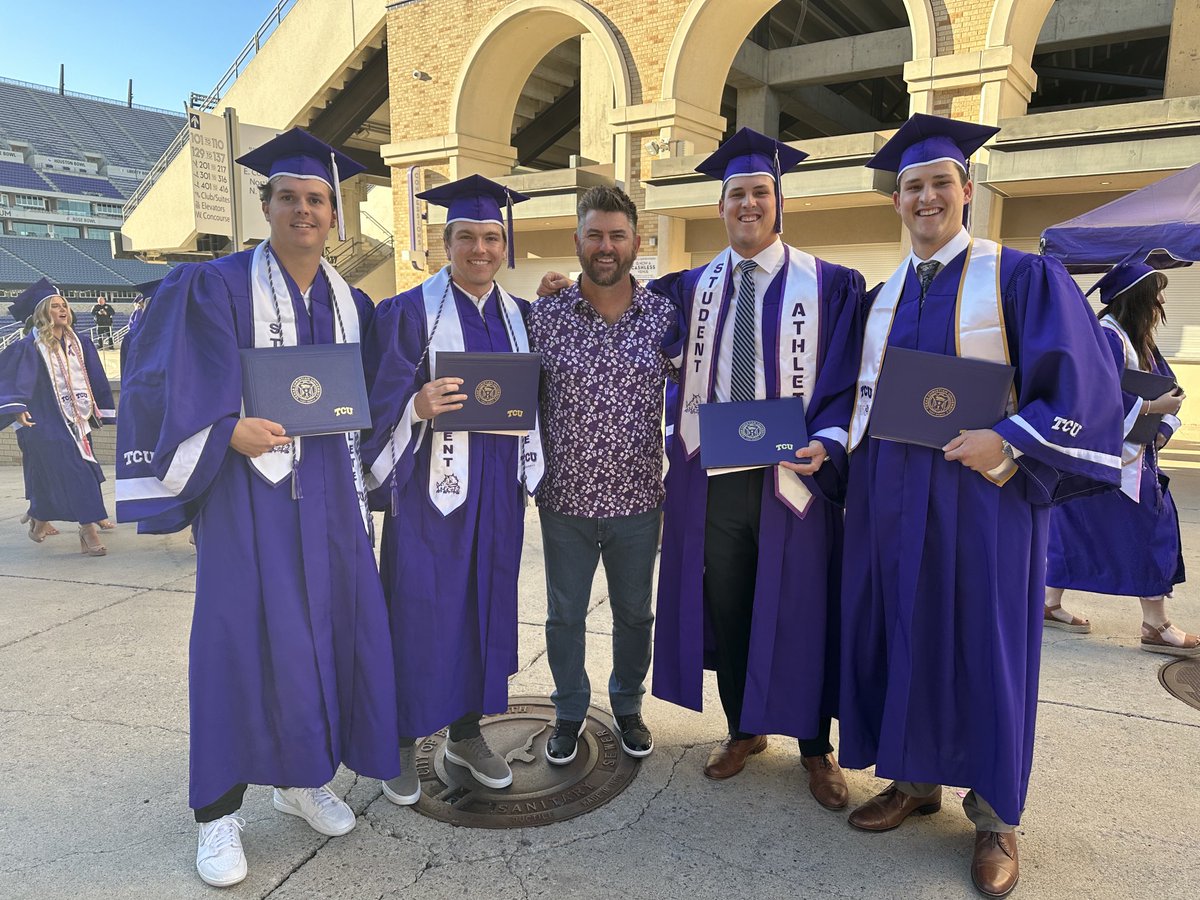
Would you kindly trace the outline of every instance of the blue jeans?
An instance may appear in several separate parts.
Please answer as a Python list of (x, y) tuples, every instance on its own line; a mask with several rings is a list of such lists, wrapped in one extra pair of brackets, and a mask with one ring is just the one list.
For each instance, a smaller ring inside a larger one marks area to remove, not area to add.
[(609, 698), (614, 715), (621, 716), (640, 712), (646, 674), (650, 667), (653, 614), (651, 603), (653, 572), (660, 534), (661, 509), (629, 516), (606, 518), (590, 518), (564, 515), (542, 507), (539, 511), (542, 532), (548, 600), (546, 631), (548, 659), (556, 687), (552, 697), (559, 718), (568, 721), (584, 721), (590, 701), (590, 683), (585, 669), (586, 621), (592, 584), (598, 561), (603, 559), (612, 616), (613, 665), (609, 681)]

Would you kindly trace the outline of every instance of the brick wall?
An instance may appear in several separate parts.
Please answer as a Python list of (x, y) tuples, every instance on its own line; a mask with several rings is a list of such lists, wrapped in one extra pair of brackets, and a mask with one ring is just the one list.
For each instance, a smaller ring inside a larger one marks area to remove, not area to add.
[(937, 52), (939, 56), (976, 51), (984, 48), (995, 0), (931, 0), (935, 23)]

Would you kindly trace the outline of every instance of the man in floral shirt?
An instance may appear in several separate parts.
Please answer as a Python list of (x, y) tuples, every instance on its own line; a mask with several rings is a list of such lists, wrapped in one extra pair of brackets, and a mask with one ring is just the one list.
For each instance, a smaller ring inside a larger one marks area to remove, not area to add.
[(660, 349), (677, 316), (671, 302), (640, 285), (629, 274), (639, 247), (636, 206), (620, 188), (601, 186), (589, 190), (580, 198), (575, 243), (582, 270), (581, 279), (532, 305), (528, 326), (532, 348), (543, 353), (541, 421), (547, 468), (538, 495), (548, 593), (547, 648), (555, 685), (556, 724), (545, 750), (549, 763), (563, 766), (574, 760), (591, 696), (585, 665), (585, 626), (593, 577), (599, 560), (603, 559), (613, 620), (613, 664), (609, 682), (610, 704), (625, 753), (644, 758), (653, 750), (653, 739), (639, 712), (651, 658), (652, 582), (664, 495), (662, 426), (664, 382), (672, 367)]

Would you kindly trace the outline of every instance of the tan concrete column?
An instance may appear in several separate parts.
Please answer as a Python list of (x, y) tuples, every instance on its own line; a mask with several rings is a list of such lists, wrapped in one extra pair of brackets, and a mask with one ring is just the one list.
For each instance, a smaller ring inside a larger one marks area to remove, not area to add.
[(630, 106), (616, 107), (609, 115), (609, 127), (616, 141), (615, 166), (615, 179), (628, 188), (636, 154), (640, 160), (644, 148), (642, 138), (649, 132), (662, 146), (662, 151), (656, 156), (681, 156), (714, 150), (724, 132), (725, 124), (724, 117), (679, 100), (666, 100)]
[(773, 138), (778, 138), (780, 106), (777, 93), (765, 84), (737, 88), (737, 129), (748, 127)]
[(658, 216), (657, 250), (659, 275), (683, 270), (690, 267), (690, 255), (686, 250), (686, 240), (687, 220), (668, 216)]
[(581, 157), (600, 163), (613, 163), (614, 143), (608, 123), (609, 114), (614, 108), (614, 92), (608, 62), (597, 38), (585, 32), (581, 37), (580, 152)]
[(1170, 34), (1164, 96), (1168, 98), (1200, 95), (1200, 4), (1178, 0), (1175, 4)]

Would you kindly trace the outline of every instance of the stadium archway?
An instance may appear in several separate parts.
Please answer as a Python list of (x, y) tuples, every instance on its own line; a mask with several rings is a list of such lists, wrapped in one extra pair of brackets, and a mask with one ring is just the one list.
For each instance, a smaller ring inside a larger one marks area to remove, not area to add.
[(1053, 0), (996, 0), (989, 25), (987, 36), (987, 48), (1013, 46), (1016, 57), (1027, 65), (1031, 63), (1037, 41), (1046, 18), (1053, 4)]
[[(663, 100), (677, 100), (707, 111), (720, 112), (727, 76), (739, 49), (756, 23), (777, 4), (778, 0), (743, 0), (735, 6), (720, 0), (692, 0), (675, 32), (665, 65), (662, 86)], [(931, 0), (902, 0), (911, 32), (912, 59), (926, 59), (936, 55), (936, 37)]]
[(485, 146), (511, 146), (514, 115), (523, 88), (542, 58), (564, 42), (581, 35), (590, 35), (606, 63), (607, 84), (591, 84), (583, 87), (587, 93), (609, 91), (617, 108), (633, 104), (632, 78), (616, 32), (611, 24), (591, 6), (579, 0), (520, 0), (507, 6), (486, 25), (464, 57), (465, 63), (454, 90), (449, 119), (449, 133), (477, 140)]

